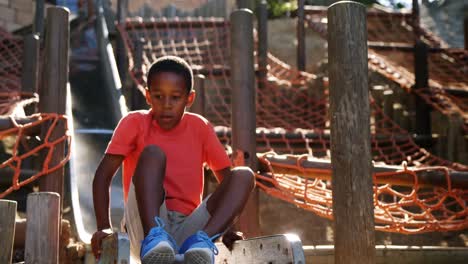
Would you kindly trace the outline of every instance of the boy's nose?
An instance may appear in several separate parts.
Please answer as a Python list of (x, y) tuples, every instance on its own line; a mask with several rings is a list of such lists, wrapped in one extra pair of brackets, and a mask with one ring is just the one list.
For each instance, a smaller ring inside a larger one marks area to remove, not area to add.
[(164, 103), (164, 107), (167, 108), (171, 107), (172, 104), (170, 98), (165, 98)]

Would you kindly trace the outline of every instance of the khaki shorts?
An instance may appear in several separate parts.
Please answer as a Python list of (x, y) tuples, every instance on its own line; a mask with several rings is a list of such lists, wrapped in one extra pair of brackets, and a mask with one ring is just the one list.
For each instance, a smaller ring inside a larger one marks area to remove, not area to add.
[[(176, 241), (179, 246), (191, 235), (204, 228), (211, 216), (206, 207), (206, 202), (209, 197), (209, 195), (188, 217), (178, 212), (167, 210), (165, 202), (161, 205), (159, 213), (160, 218), (165, 222), (165, 229)], [(141, 243), (144, 238), (143, 231), (135, 195), (134, 186), (132, 182), (129, 190), (128, 199), (126, 205), (125, 205), (124, 218), (122, 222), (122, 229), (128, 233), (131, 245), (131, 255), (134, 260), (139, 260)]]

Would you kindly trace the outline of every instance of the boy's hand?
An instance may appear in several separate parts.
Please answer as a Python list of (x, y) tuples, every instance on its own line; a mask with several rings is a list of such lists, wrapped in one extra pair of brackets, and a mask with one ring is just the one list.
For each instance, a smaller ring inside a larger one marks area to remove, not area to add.
[(242, 232), (238, 231), (233, 231), (229, 230), (223, 235), (222, 240), (223, 244), (231, 251), (233, 247), (234, 242), (238, 240), (244, 240), (245, 238)]
[(99, 259), (100, 257), (102, 245), (102, 241), (107, 237), (111, 235), (112, 235), (113, 231), (110, 229), (106, 229), (102, 230), (99, 230), (94, 233), (91, 240), (91, 244), (93, 253), (96, 259)]

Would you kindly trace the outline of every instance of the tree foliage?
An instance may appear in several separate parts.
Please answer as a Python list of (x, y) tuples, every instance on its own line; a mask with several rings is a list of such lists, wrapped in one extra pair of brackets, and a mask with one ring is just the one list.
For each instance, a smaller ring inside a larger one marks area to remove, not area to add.
[[(269, 18), (275, 18), (287, 16), (293, 11), (297, 9), (297, 5), (298, 1), (296, 0), (267, 0), (267, 4), (268, 8)], [(306, 5), (328, 5), (337, 1), (329, 0), (305, 0)], [(405, 8), (401, 0), (387, 0), (386, 3), (388, 3), (390, 8), (398, 9)], [(354, 1), (359, 2), (367, 6), (370, 6), (374, 4), (382, 4), (384, 1), (374, 0), (351, 0)], [(256, 5), (263, 0), (255, 0)]]

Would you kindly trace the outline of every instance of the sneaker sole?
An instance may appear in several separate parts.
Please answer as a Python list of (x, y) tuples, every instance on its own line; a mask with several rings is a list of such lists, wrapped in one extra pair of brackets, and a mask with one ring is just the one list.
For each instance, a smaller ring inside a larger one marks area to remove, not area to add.
[(212, 254), (211, 250), (207, 249), (206, 250), (202, 249), (193, 249), (195, 250), (190, 250), (184, 253), (184, 263), (187, 264), (214, 264), (214, 261), (212, 261)]
[(142, 264), (173, 264), (175, 261), (175, 253), (173, 249), (169, 246), (161, 245), (153, 249), (146, 254), (141, 260)]

